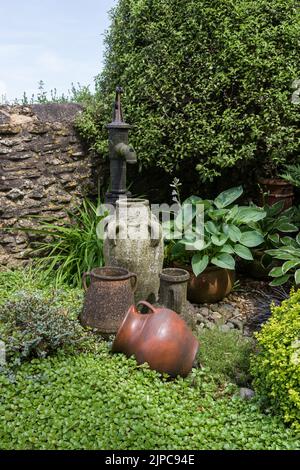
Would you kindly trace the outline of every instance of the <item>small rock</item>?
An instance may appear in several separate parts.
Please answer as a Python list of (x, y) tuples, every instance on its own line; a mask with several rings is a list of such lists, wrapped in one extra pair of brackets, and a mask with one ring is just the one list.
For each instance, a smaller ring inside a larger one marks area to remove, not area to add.
[(243, 331), (243, 328), (244, 326), (242, 321), (238, 319), (233, 318), (229, 321), (231, 321), (231, 323), (241, 331)]
[(199, 313), (200, 314), (205, 317), (208, 317), (209, 316), (211, 312), (210, 311), (207, 307), (202, 307), (198, 309)]
[(218, 309), (219, 313), (223, 316), (225, 320), (227, 320), (236, 315), (236, 308), (234, 307), (230, 304), (224, 304), (218, 307), (220, 308)]
[(217, 304), (211, 304), (210, 307), (211, 311), (216, 312), (220, 313), (219, 312), (220, 308), (221, 308), (219, 304), (215, 303)]
[(252, 389), (246, 388), (240, 388), (239, 393), (241, 399), (246, 400), (250, 400), (254, 397), (255, 393)]
[(205, 321), (205, 318), (199, 313), (197, 313), (196, 316), (196, 320), (197, 324), (201, 323)]
[(225, 324), (231, 329), (234, 329), (234, 324), (231, 322), (229, 322)]
[(24, 193), (20, 190), (17, 188), (15, 188), (10, 191), (9, 192), (7, 195), (8, 198), (14, 201), (16, 200), (23, 199), (24, 197)]
[(224, 324), (219, 326), (219, 330), (224, 333), (226, 333), (230, 331), (231, 330), (230, 326), (227, 325), (229, 324)]
[(212, 322), (208, 320), (205, 320), (205, 324), (206, 328), (211, 329), (211, 330), (215, 328), (215, 324)]
[(220, 325), (224, 323), (224, 322), (223, 318), (221, 314), (217, 312), (213, 312), (210, 317), (210, 319), (214, 321), (217, 325)]

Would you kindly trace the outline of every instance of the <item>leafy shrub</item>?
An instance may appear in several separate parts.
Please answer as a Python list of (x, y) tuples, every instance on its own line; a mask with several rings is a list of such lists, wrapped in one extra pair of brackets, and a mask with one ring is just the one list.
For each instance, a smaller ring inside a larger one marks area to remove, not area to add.
[(203, 367), (207, 368), (220, 379), (225, 378), (235, 381), (240, 386), (250, 385), (251, 380), (250, 371), (250, 355), (254, 350), (254, 341), (249, 338), (245, 338), (239, 331), (233, 330), (225, 333), (216, 328), (210, 329), (204, 329), (198, 334), (200, 345), (198, 356), (200, 362)]
[(21, 361), (29, 359), (33, 357), (43, 357), (53, 353), (60, 348), (76, 344), (80, 339), (82, 334), (82, 330), (77, 321), (71, 320), (67, 317), (66, 312), (63, 308), (56, 305), (51, 298), (46, 299), (44, 295), (24, 292), (20, 292), (12, 299), (7, 301), (0, 306), (0, 339), (5, 343), (6, 360), (13, 365), (18, 365)]
[(46, 279), (54, 277), (56, 285), (61, 285), (65, 283), (75, 286), (81, 286), (82, 282), (82, 275), (85, 271), (89, 271), (94, 267), (102, 267), (104, 262), (103, 251), (103, 240), (97, 237), (96, 229), (98, 224), (107, 214), (100, 206), (95, 205), (92, 201), (84, 200), (82, 206), (74, 209), (72, 211), (66, 210), (67, 222), (62, 223), (61, 219), (52, 219), (50, 221), (39, 219), (39, 228), (17, 228), (20, 230), (31, 233), (42, 237), (42, 241), (35, 242), (35, 245), (31, 252), (36, 259), (35, 266), (41, 275)]
[(20, 368), (13, 383), (0, 374), (0, 449), (102, 449), (106, 450), (199, 449), (300, 449), (300, 440), (276, 418), (263, 415), (255, 405), (227, 395), (216, 398), (213, 385), (207, 372), (197, 369), (187, 379), (166, 380), (145, 366), (138, 366), (135, 360), (126, 358), (123, 354), (112, 355), (107, 345), (102, 343), (97, 355), (85, 354), (67, 357), (61, 354), (41, 360), (36, 359)]
[(120, 84), (125, 87), (124, 106), (127, 121), (135, 126), (131, 134), (131, 140), (138, 153), (139, 161), (145, 167), (158, 166), (170, 172), (182, 169), (190, 173), (192, 167), (197, 168), (202, 180), (211, 180), (222, 174), (223, 169), (238, 166), (246, 171), (249, 166), (265, 175), (277, 172), (277, 167), (296, 158), (299, 153), (299, 108), (291, 102), (293, 82), (299, 78), (299, 61), (298, 46), (300, 29), (297, 0), (237, 0), (233, 1), (223, 0), (120, 0), (112, 14), (112, 24), (106, 39), (107, 47), (105, 67), (97, 80), (97, 91), (94, 101), (90, 103), (79, 125), (80, 131), (101, 155), (107, 154), (107, 132), (104, 126), (111, 120), (111, 109), (115, 87)]
[(252, 359), (252, 372), (255, 378), (254, 384), (263, 401), (272, 407), (275, 412), (281, 414), (286, 422), (290, 424), (300, 432), (300, 290), (292, 294), (290, 298), (282, 302), (281, 306), (272, 307), (272, 316), (257, 335), (258, 342), (260, 349), (259, 354)]

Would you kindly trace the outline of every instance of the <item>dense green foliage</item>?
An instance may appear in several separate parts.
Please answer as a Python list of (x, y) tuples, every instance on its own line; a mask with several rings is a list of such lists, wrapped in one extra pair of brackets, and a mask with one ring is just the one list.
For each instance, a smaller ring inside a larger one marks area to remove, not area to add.
[(257, 336), (258, 341), (260, 348), (259, 354), (253, 358), (252, 365), (252, 372), (255, 377), (254, 384), (263, 401), (266, 405), (271, 406), (276, 413), (282, 415), (285, 421), (300, 431), (300, 289), (278, 307), (273, 307), (272, 311), (272, 315), (268, 322), (263, 326), (261, 331)]
[(83, 273), (90, 270), (94, 267), (102, 267), (104, 262), (103, 251), (103, 240), (98, 237), (96, 232), (97, 226), (102, 219), (108, 214), (107, 211), (103, 210), (101, 204), (97, 206), (92, 201), (84, 200), (82, 206), (69, 210), (65, 210), (67, 220), (62, 225), (62, 219), (60, 218), (50, 220), (39, 218), (38, 223), (38, 228), (18, 228), (16, 229), (34, 234), (42, 240), (36, 242), (30, 253), (35, 257), (35, 266), (39, 271), (41, 276), (47, 278), (55, 276), (56, 285), (61, 285), (66, 283), (73, 286), (81, 286), (82, 278)]
[(293, 165), (286, 165), (284, 171), (284, 173), (280, 175), (281, 177), (290, 183), (294, 186), (298, 188), (300, 188), (300, 164), (295, 164)]
[(0, 399), (0, 448), (5, 449), (182, 449), (300, 449), (300, 440), (277, 419), (261, 414), (255, 404), (231, 397), (229, 389), (218, 389), (205, 370), (195, 370), (187, 379), (165, 380), (145, 366), (138, 366), (134, 360), (121, 355), (111, 355), (108, 345), (102, 344), (97, 355), (85, 354), (69, 357), (61, 356), (34, 361), (21, 367), (13, 384), (5, 376), (0, 377), (1, 392)]
[(31, 294), (24, 291), (14, 295), (14, 299), (8, 300), (0, 306), (0, 340), (5, 343), (6, 359), (8, 364), (17, 365), (23, 361), (35, 357), (44, 357), (55, 352), (59, 349), (79, 343), (83, 335), (82, 329), (77, 320), (72, 320), (68, 318), (68, 313), (61, 307), (56, 306), (52, 299), (47, 299), (40, 293)]
[(237, 256), (247, 260), (253, 259), (250, 249), (263, 243), (263, 237), (255, 228), (251, 229), (250, 223), (262, 220), (266, 214), (263, 209), (254, 205), (248, 206), (240, 206), (234, 202), (243, 194), (243, 188), (239, 186), (220, 193), (214, 200), (205, 200), (196, 196), (189, 197), (182, 205), (174, 221), (167, 222), (165, 227), (166, 237), (170, 239), (167, 253), (171, 259), (186, 261), (191, 260), (193, 271), (196, 276), (200, 274), (210, 265), (231, 270), (235, 270), (235, 260)]
[(194, 166), (203, 180), (211, 180), (222, 173), (222, 169), (237, 166), (247, 168), (251, 167), (264, 174), (276, 173), (277, 167), (298, 157), (300, 147), (299, 132), (299, 107), (291, 102), (293, 87), (300, 75), (299, 39), (300, 31), (299, 5), (297, 0), (201, 0), (120, 0), (112, 15), (112, 24), (107, 36), (107, 52), (104, 70), (98, 78), (95, 100), (89, 106), (79, 126), (82, 134), (102, 154), (107, 154), (107, 132), (103, 126), (110, 121), (115, 86), (120, 84), (125, 87), (124, 106), (127, 121), (134, 125), (131, 140), (138, 153), (139, 162), (145, 166), (157, 165), (169, 172), (176, 170), (191, 171)]

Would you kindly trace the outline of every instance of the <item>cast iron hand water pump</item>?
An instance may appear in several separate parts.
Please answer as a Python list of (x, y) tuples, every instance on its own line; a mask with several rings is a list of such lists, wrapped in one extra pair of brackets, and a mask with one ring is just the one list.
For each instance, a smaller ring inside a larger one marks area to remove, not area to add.
[(133, 148), (128, 143), (128, 134), (131, 127), (130, 125), (124, 122), (121, 104), (121, 95), (124, 90), (120, 87), (116, 87), (116, 97), (113, 112), (113, 121), (106, 126), (109, 131), (109, 147), (110, 169), (111, 186), (110, 191), (106, 195), (106, 203), (115, 204), (118, 199), (123, 197), (130, 196), (130, 193), (126, 191), (126, 169), (127, 163), (132, 164), (137, 162), (136, 154)]

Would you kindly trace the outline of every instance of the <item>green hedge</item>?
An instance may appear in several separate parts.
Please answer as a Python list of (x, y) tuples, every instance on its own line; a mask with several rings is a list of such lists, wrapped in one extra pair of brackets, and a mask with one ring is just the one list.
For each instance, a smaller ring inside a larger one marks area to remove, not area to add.
[(277, 167), (299, 155), (299, 107), (291, 103), (292, 83), (300, 77), (300, 59), (299, 52), (300, 24), (298, 0), (184, 0), (120, 0), (112, 15), (112, 24), (106, 38), (107, 48), (105, 67), (97, 80), (97, 91), (94, 101), (89, 105), (79, 126), (82, 134), (101, 154), (107, 154), (107, 132), (103, 126), (110, 121), (115, 86), (121, 83), (125, 88), (124, 105), (127, 121), (135, 126), (130, 139), (137, 150), (140, 164), (145, 167), (158, 166), (169, 172), (196, 167), (203, 181), (214, 180), (224, 168), (252, 166), (265, 174), (274, 172)]
[(282, 415), (285, 421), (300, 431), (300, 289), (287, 300), (283, 302), (281, 306), (273, 307), (271, 318), (263, 327), (257, 337), (260, 348), (260, 353), (252, 359), (252, 372), (255, 378), (254, 382), (256, 389), (261, 397), (264, 405), (271, 406), (276, 413)]

